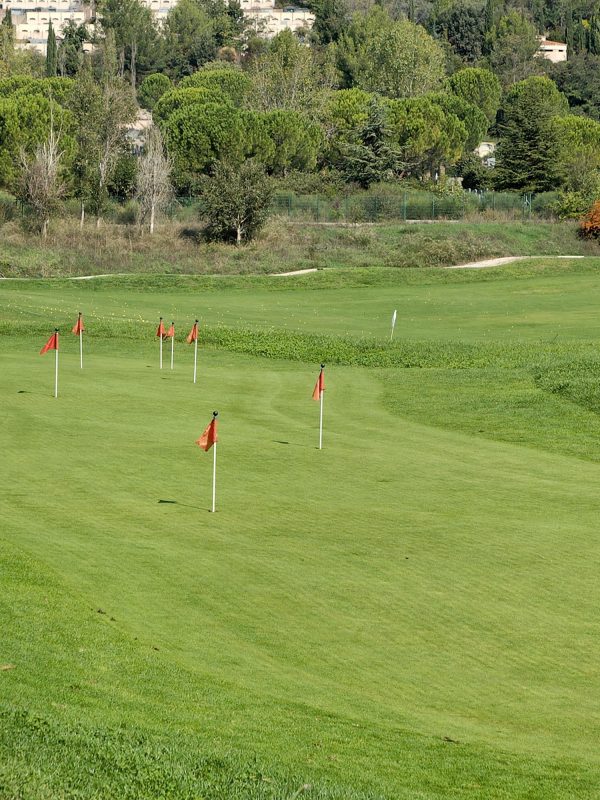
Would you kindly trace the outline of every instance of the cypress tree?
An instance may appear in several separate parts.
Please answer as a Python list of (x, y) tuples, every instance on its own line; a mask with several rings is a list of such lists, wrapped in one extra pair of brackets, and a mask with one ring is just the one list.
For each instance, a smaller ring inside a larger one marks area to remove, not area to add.
[(50, 19), (48, 30), (47, 50), (46, 59), (46, 77), (55, 77), (57, 74), (57, 45), (54, 30)]

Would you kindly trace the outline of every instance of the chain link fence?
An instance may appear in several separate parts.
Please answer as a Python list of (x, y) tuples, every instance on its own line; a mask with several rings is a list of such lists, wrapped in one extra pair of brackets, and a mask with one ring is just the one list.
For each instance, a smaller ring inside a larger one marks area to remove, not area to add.
[(467, 192), (444, 195), (435, 193), (407, 191), (403, 193), (351, 195), (334, 198), (314, 195), (302, 196), (291, 194), (276, 194), (272, 204), (272, 213), (287, 217), (293, 221), (344, 223), (452, 219), (461, 219), (466, 216), (490, 210), (509, 213), (526, 219), (532, 212), (531, 195), (519, 195), (512, 193), (480, 192)]

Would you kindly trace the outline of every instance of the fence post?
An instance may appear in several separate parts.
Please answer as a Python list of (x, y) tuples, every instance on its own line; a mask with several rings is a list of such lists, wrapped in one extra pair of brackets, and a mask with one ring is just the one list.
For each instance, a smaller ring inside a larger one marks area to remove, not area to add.
[(406, 222), (407, 220), (407, 193), (403, 191), (403, 221)]

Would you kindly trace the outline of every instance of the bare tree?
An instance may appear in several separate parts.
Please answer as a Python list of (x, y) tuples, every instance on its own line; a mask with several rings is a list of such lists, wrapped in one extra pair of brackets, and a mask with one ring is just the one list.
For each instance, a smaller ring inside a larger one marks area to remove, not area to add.
[(172, 187), (170, 179), (171, 163), (165, 152), (162, 136), (158, 127), (154, 126), (149, 129), (144, 155), (140, 159), (138, 171), (136, 196), (139, 203), (139, 215), (140, 225), (148, 220), (150, 234), (153, 234), (156, 216), (166, 208), (172, 197)]
[(37, 146), (34, 156), (30, 156), (23, 150), (21, 151), (22, 177), (21, 192), (22, 198), (34, 211), (38, 220), (42, 237), (46, 238), (51, 215), (57, 209), (65, 192), (65, 185), (60, 174), (61, 161), (64, 154), (60, 147), (60, 136), (51, 124), (48, 140)]

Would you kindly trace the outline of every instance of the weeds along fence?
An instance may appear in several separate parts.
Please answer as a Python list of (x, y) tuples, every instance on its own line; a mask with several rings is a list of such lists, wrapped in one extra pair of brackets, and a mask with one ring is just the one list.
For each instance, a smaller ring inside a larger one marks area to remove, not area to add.
[(475, 214), (486, 212), (503, 212), (521, 218), (527, 218), (536, 211), (530, 194), (520, 195), (514, 193), (480, 192), (464, 192), (445, 195), (429, 192), (408, 191), (396, 194), (371, 194), (330, 197), (314, 195), (299, 196), (292, 194), (277, 193), (272, 202), (272, 213), (288, 217), (291, 221), (306, 222), (344, 222), (348, 223), (448, 219), (460, 219)]

